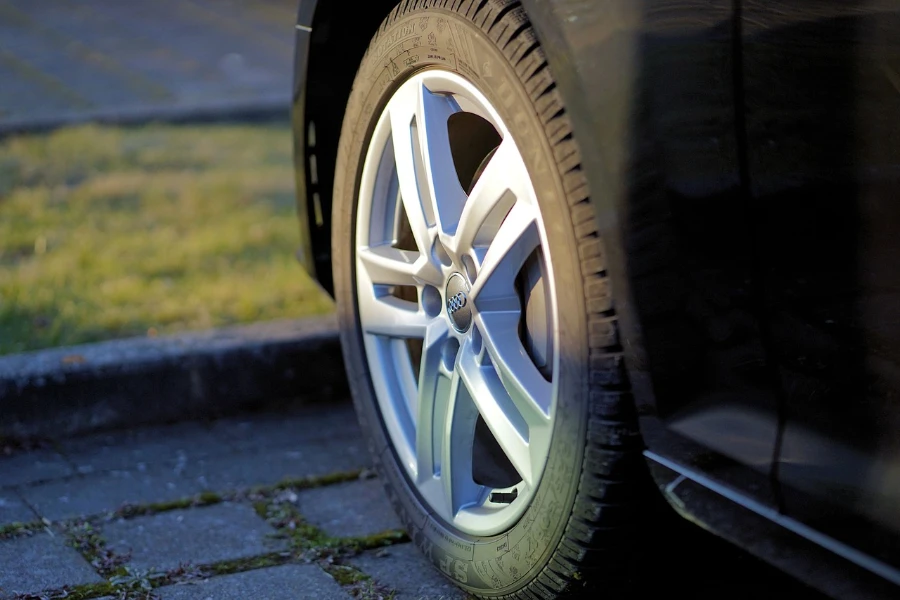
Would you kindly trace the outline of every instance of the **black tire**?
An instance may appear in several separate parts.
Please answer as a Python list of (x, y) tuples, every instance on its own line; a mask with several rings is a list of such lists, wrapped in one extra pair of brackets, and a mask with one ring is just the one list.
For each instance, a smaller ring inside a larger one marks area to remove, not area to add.
[[(382, 24), (361, 63), (346, 110), (339, 147), (334, 190), (332, 246), (335, 289), (344, 355), (355, 405), (379, 473), (411, 539), (434, 565), (467, 591), (483, 597), (553, 598), (594, 583), (614, 596), (629, 572), (636, 509), (633, 501), (646, 477), (635, 415), (617, 337), (617, 325), (605, 271), (604, 256), (572, 127), (544, 56), (519, 1), (406, 0), (396, 7)], [(357, 196), (364, 156), (374, 124), (391, 93), (411, 74), (430, 66), (448, 69), (472, 81), (500, 112), (520, 148), (538, 193), (557, 280), (566, 292), (558, 294), (561, 348), (558, 403), (547, 467), (525, 515), (505, 533), (487, 538), (472, 538), (429, 514), (393, 453), (373, 391), (360, 331), (356, 299), (353, 245)], [(390, 60), (414, 24), (416, 35), (434, 35), (439, 56), (455, 56), (448, 39), (467, 40), (469, 63), (458, 56), (451, 67), (423, 52), (414, 60)]]

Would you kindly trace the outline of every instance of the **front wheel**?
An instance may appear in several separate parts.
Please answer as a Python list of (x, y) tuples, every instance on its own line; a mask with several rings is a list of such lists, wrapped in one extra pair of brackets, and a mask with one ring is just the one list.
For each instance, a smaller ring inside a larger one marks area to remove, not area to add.
[(484, 2), (405, 2), (392, 12), (372, 41), (355, 79), (341, 134), (334, 192), (332, 247), (335, 287), (345, 359), (356, 409), (392, 501), (413, 540), (437, 568), (467, 590), (480, 596), (553, 597), (590, 583), (614, 592), (627, 573), (633, 492), (642, 473), (634, 414), (621, 361), (603, 254), (571, 126), (540, 47), (518, 2), (491, 0)]

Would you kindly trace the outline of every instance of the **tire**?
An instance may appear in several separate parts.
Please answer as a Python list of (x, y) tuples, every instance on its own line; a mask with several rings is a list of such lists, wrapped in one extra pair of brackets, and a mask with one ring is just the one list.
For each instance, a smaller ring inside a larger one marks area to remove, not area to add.
[[(509, 0), (455, 1), (402, 1), (381, 25), (359, 67), (344, 118), (337, 161), (333, 204), (332, 261), (343, 351), (354, 403), (378, 472), (411, 539), (437, 568), (466, 591), (482, 597), (555, 598), (591, 584), (614, 596), (627, 579), (634, 541), (635, 496), (646, 478), (633, 403), (618, 344), (616, 320), (605, 272), (604, 257), (572, 128), (541, 48), (519, 3)], [(456, 184), (473, 198), (492, 198), (492, 207), (469, 248), (460, 241), (432, 244), (422, 223), (431, 224), (438, 241), (466, 238), (465, 210), (451, 203)], [(509, 157), (509, 189), (497, 200), (487, 192), (501, 169), (492, 167), (494, 157)], [(442, 118), (459, 108), (481, 117), (447, 117), (448, 142), (458, 181), (447, 180)], [(415, 126), (409, 137), (414, 162), (407, 164), (404, 109), (414, 103)], [(524, 213), (528, 232), (505, 247), (506, 228)], [(421, 345), (400, 338), (424, 331)], [(410, 200), (442, 198), (425, 208)], [(525, 239), (538, 243), (525, 260)], [(524, 165), (526, 182), (511, 175)], [(494, 128), (494, 138), (478, 119)]]

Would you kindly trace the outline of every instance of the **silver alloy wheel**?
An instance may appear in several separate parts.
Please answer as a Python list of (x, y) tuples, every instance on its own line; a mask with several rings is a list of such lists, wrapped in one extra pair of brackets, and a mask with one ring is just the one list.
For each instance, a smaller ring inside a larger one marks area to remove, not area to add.
[[(558, 349), (555, 288), (544, 227), (531, 179), (513, 137), (485, 96), (463, 77), (445, 71), (429, 70), (412, 75), (392, 96), (378, 119), (365, 157), (356, 212), (356, 282), (360, 324), (373, 387), (391, 441), (411, 483), (432, 513), (466, 534), (485, 536), (504, 532), (521, 517), (539, 483), (548, 456), (557, 393)], [(463, 112), (476, 114), (494, 127), (501, 141), (487, 158), (468, 195), (460, 181), (454, 162), (449, 123), (452, 115)], [(480, 417), (514, 471), (516, 483), (498, 487), (474, 477), (484, 448), (475, 441)], [(407, 228), (415, 244), (398, 244), (401, 228)], [(538, 276), (523, 275), (530, 267)]]

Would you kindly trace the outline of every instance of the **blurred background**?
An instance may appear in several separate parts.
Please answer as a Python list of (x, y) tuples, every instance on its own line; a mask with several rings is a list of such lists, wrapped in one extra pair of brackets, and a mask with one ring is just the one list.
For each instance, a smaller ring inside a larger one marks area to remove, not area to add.
[(121, 337), (150, 335), (328, 312), (331, 304), (293, 258), (301, 240), (295, 215), (290, 132), (288, 122), (296, 0), (0, 0), (0, 354)]

